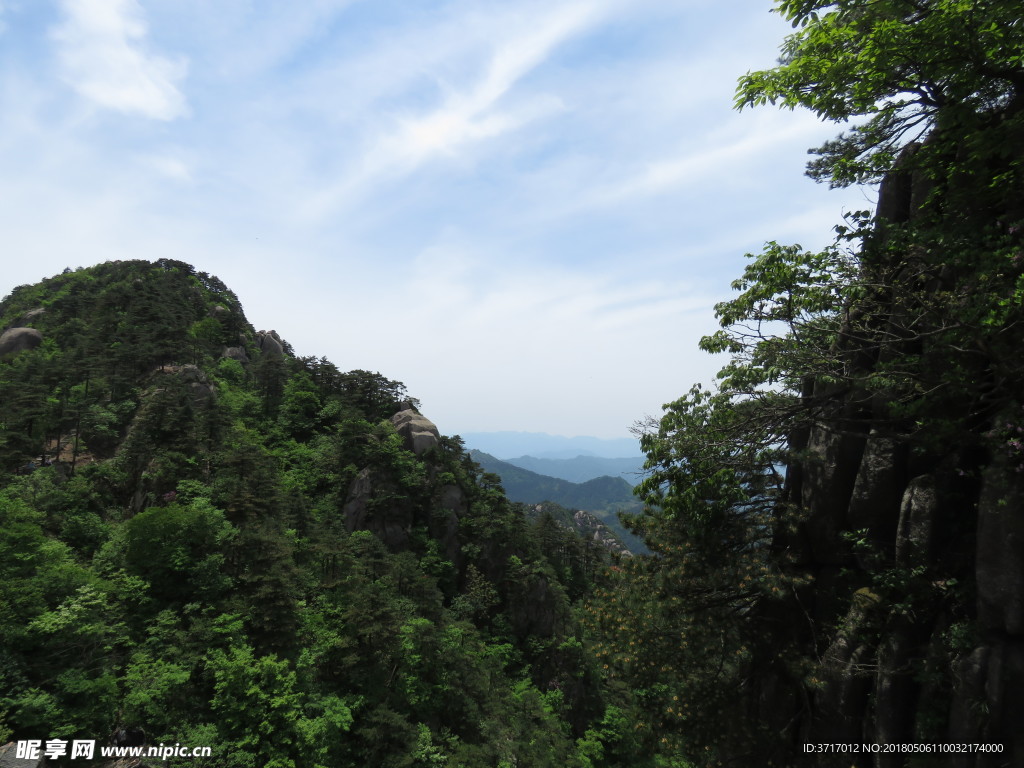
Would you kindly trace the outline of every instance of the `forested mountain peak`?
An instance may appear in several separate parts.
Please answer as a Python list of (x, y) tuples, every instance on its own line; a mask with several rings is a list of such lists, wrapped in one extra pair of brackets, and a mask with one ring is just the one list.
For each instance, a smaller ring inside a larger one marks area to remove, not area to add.
[(607, 548), (540, 516), (530, 521), (453, 437), (444, 437), (400, 383), (363, 370), (343, 372), (325, 358), (301, 357), (274, 331), (255, 331), (236, 297), (222, 282), (180, 261), (110, 262), (16, 288), (0, 305), (0, 320), (11, 341), (0, 364), (0, 637), (6, 660), (0, 676), (0, 739), (96, 737), (126, 729), (156, 741), (213, 745), (213, 766), (496, 765), (511, 758), (554, 767), (568, 764), (605, 714), (594, 663), (583, 659), (574, 607), (611, 556)]

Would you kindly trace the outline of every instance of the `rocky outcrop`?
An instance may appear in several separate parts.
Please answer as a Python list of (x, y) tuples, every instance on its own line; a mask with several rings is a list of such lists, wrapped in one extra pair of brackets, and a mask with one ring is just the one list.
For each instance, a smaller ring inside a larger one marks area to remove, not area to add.
[(573, 521), (576, 529), (585, 536), (597, 544), (620, 556), (629, 557), (634, 556), (606, 525), (593, 515), (585, 511), (579, 510), (573, 513)]
[[(482, 579), (494, 597), (473, 609), (485, 613), (501, 608), (512, 634), (522, 639), (532, 636), (548, 637), (565, 626), (569, 619), (564, 590), (551, 580), (551, 572), (531, 557), (517, 542), (500, 536), (476, 538), (472, 532), (480, 530), (481, 519), (470, 512), (476, 492), (469, 481), (457, 480), (465, 472), (465, 456), (439, 435), (438, 428), (409, 402), (403, 403), (391, 421), (402, 442), (403, 449), (415, 455), (420, 471), (410, 469), (410, 455), (397, 457), (394, 463), (362, 468), (350, 484), (341, 511), (347, 531), (369, 531), (393, 552), (415, 551), (423, 558), (425, 542), (428, 556), (448, 590)], [(513, 508), (503, 508), (496, 515), (518, 515)], [(463, 465), (456, 470), (450, 459)], [(604, 529), (598, 522), (594, 529)], [(603, 545), (604, 535), (597, 536)]]
[(187, 386), (195, 406), (207, 406), (215, 395), (215, 388), (202, 369), (197, 366), (189, 364), (180, 366), (178, 373)]
[[(391, 484), (375, 476), (371, 469), (365, 468), (360, 471), (350, 487), (342, 511), (347, 531), (365, 530), (369, 531), (379, 538), (388, 548), (394, 551), (401, 550), (407, 545), (414, 520), (411, 507), (394, 493)], [(379, 502), (381, 498), (388, 499), (385, 503)]]
[(939, 498), (934, 477), (930, 475), (922, 475), (912, 479), (908, 484), (903, 496), (897, 528), (895, 550), (896, 564), (909, 566), (926, 565), (931, 562), (933, 550), (932, 545), (939, 507)]
[(432, 422), (410, 406), (404, 408), (394, 415), (391, 420), (397, 431), (403, 438), (406, 448), (419, 456), (436, 447), (440, 439), (440, 434), (437, 428)]
[(806, 555), (815, 564), (826, 566), (844, 566), (849, 558), (848, 550), (843, 544), (841, 533), (846, 527), (846, 515), (835, 512), (847, 510), (857, 479), (857, 472), (865, 443), (864, 438), (858, 435), (829, 429), (822, 425), (815, 425), (810, 431), (803, 468), (802, 505), (807, 511), (804, 527)]
[(275, 330), (268, 331), (262, 330), (256, 333), (257, 346), (262, 354), (271, 357), (280, 357), (284, 355), (284, 345), (282, 340)]
[(880, 436), (873, 430), (867, 438), (847, 508), (847, 523), (850, 531), (864, 531), (872, 545), (873, 552), (855, 552), (860, 568), (869, 568), (873, 565), (871, 561), (874, 552), (890, 557), (893, 549), (891, 523), (900, 513), (904, 480), (905, 448), (891, 438)]
[(468, 502), (462, 489), (455, 485), (446, 485), (438, 489), (436, 503), (432, 513), (426, 516), (398, 493), (392, 483), (376, 474), (370, 468), (363, 468), (351, 484), (342, 511), (347, 531), (364, 530), (374, 533), (391, 551), (400, 551), (408, 546), (413, 529), (417, 524), (425, 524), (432, 539), (437, 541), (441, 552), (457, 569), (462, 561), (459, 534), (459, 520), (468, 512)]
[(818, 733), (836, 743), (854, 743), (862, 741), (872, 677), (876, 668), (873, 648), (867, 639), (877, 619), (877, 607), (881, 599), (867, 588), (856, 591), (846, 616), (839, 626), (835, 637), (823, 656), (823, 668), (835, 682), (831, 687), (822, 691), (818, 697)]
[(233, 359), (245, 365), (250, 362), (249, 358), (244, 346), (225, 346), (222, 351), (221, 356), (222, 359)]
[(0, 768), (39, 768), (44, 765), (44, 759), (40, 757), (36, 759), (24, 758), (17, 757), (17, 745), (12, 742), (0, 747)]
[(34, 326), (35, 324), (47, 311), (45, 307), (38, 307), (24, 313), (21, 317), (18, 326)]
[(978, 524), (976, 552), (978, 593), (977, 604), (978, 621), (984, 630), (1016, 637), (1024, 642), (1024, 478), (1019, 469), (1022, 457), (1003, 450), (997, 452), (991, 465), (986, 468), (982, 476), (982, 487), (978, 509)]
[(1021, 714), (1024, 710), (1024, 639), (1003, 637), (985, 643), (960, 659), (956, 666), (949, 721), (949, 738), (951, 742), (984, 744), (1001, 743), (1004, 749), (999, 754), (973, 754), (954, 756), (947, 764), (953, 768), (997, 768), (1020, 765), (1011, 758), (1024, 753), (1024, 730), (1021, 726)]
[(25, 327), (15, 327), (4, 331), (0, 338), (0, 360), (28, 350), (35, 349), (43, 343), (43, 334), (35, 328)]
[[(377, 536), (392, 550), (400, 550), (408, 544), (413, 527), (423, 523), (449, 560), (457, 564), (461, 559), (459, 539), (459, 520), (468, 510), (468, 501), (463, 490), (456, 484), (443, 484), (434, 491), (432, 509), (429, 513), (413, 506), (407, 499), (407, 494), (399, 490), (395, 480), (365, 467), (351, 484), (343, 508), (344, 523), (349, 531), (368, 530)], [(421, 457), (439, 444), (440, 436), (435, 425), (416, 411), (410, 404), (403, 404), (403, 408), (391, 418), (398, 434), (402, 436), (405, 448)], [(428, 483), (432, 483), (438, 474), (437, 468), (430, 464), (428, 468)]]

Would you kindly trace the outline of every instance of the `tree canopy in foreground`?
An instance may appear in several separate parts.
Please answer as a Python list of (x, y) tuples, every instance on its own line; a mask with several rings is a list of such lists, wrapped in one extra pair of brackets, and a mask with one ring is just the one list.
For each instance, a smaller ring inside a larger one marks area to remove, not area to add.
[[(851, 212), (837, 229), (835, 243), (821, 252), (770, 242), (733, 285), (739, 295), (715, 308), (723, 329), (700, 342), (704, 350), (729, 356), (712, 391), (696, 387), (641, 428), (649, 475), (638, 491), (648, 506), (639, 526), (656, 557), (632, 561), (592, 605), (608, 676), (634, 689), (647, 715), (641, 724), (652, 748), (695, 764), (850, 765), (851, 756), (802, 755), (803, 742), (1000, 742), (1003, 754), (959, 757), (957, 765), (1000, 765), (1024, 755), (1017, 721), (1024, 674), (1024, 631), (1018, 606), (1024, 605), (1024, 493), (1019, 469), (1024, 465), (1024, 370), (1018, 354), (1024, 339), (1024, 14), (1019, 2), (953, 0), (816, 2), (795, 0), (775, 4), (793, 26), (776, 67), (740, 78), (736, 105), (802, 107), (849, 127), (814, 153), (808, 173), (833, 185), (881, 181), (877, 212)], [(907, 765), (909, 758), (858, 756), (855, 765)]]

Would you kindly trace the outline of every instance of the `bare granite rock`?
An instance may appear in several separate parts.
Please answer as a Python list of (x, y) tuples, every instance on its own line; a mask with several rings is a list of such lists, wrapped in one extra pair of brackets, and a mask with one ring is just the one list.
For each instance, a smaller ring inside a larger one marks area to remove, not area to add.
[(17, 750), (16, 743), (12, 742), (0, 747), (0, 768), (39, 768), (45, 763), (42, 758), (37, 759), (17, 758)]
[(400, 411), (393, 416), (391, 420), (397, 431), (404, 439), (406, 447), (418, 456), (422, 455), (438, 445), (440, 438), (440, 434), (436, 426), (428, 419), (410, 407)]
[(0, 359), (39, 347), (42, 343), (43, 337), (42, 333), (36, 329), (28, 327), (15, 327), (4, 331), (0, 338)]
[(284, 348), (282, 339), (275, 330), (268, 331), (262, 330), (257, 333), (257, 344), (262, 354), (273, 357), (281, 357), (284, 353)]

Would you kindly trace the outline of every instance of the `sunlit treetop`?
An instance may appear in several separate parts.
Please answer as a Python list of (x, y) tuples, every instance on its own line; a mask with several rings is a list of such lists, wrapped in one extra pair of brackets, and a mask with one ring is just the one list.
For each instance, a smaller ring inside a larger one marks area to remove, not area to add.
[(778, 0), (775, 10), (797, 29), (784, 42), (777, 68), (749, 73), (740, 79), (736, 97), (737, 108), (767, 104), (809, 108), (824, 120), (856, 122), (852, 129), (813, 151), (819, 157), (809, 164), (808, 175), (836, 186), (875, 181), (891, 167), (901, 147), (938, 129), (954, 139), (977, 129), (980, 124), (1019, 116), (1024, 106), (1024, 13), (1019, 0), (844, 0), (835, 3), (818, 0)]

